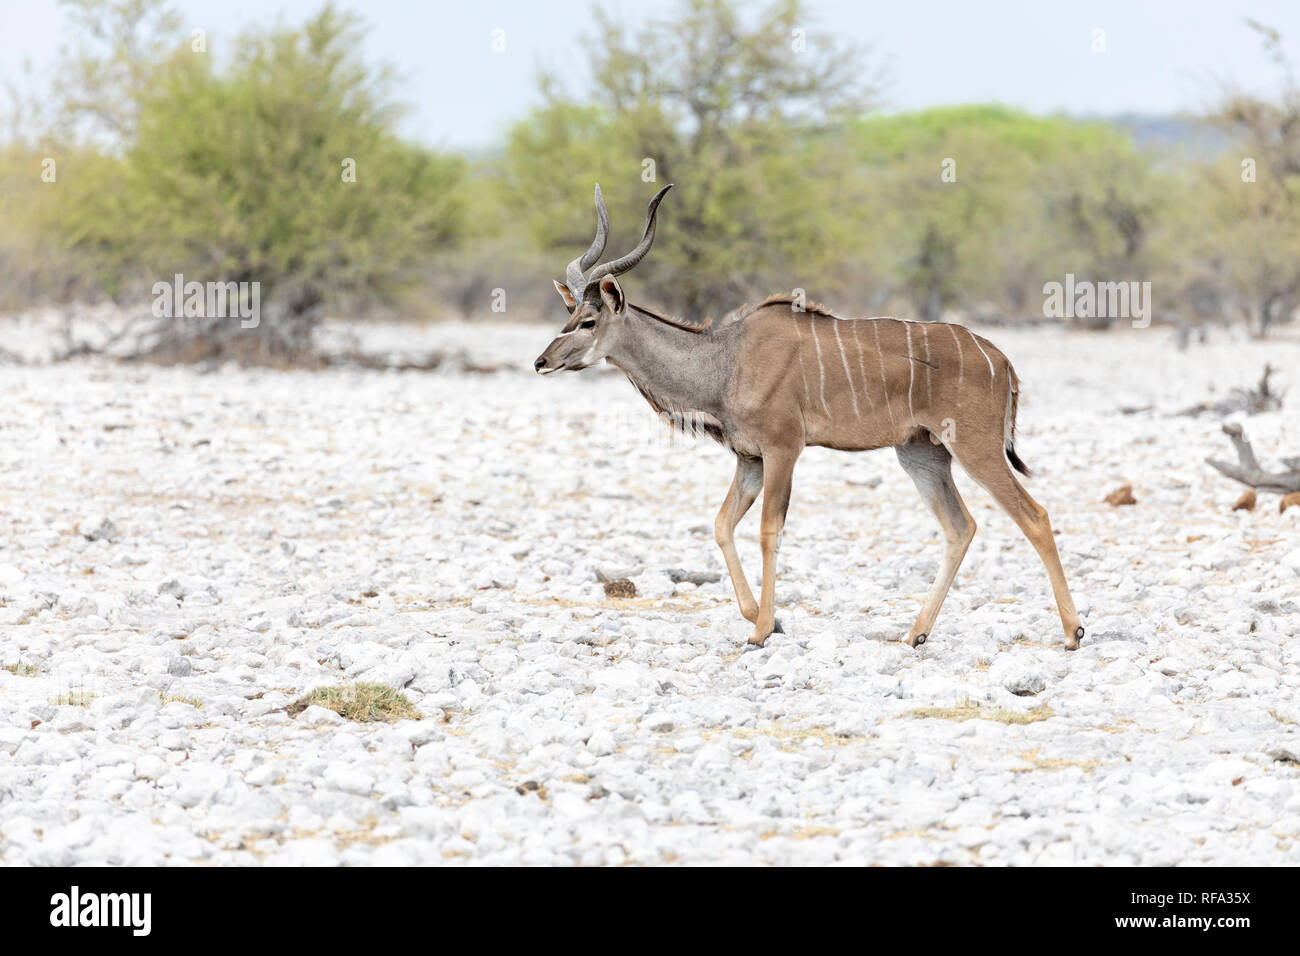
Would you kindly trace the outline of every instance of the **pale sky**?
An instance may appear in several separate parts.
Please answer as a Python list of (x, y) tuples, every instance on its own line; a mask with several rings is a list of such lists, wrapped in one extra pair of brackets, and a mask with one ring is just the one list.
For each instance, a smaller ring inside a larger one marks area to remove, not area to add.
[[(1300, 64), (1300, 3), (1283, 0), (1097, 0), (1081, 2), (922, 0), (812, 0), (810, 33), (821, 29), (870, 46), (889, 80), (882, 104), (891, 110), (980, 101), (998, 101), (1035, 111), (1091, 114), (1196, 112), (1214, 97), (1213, 77), (1230, 78), (1248, 91), (1267, 92), (1278, 88), (1278, 70), (1263, 58), (1257, 36), (1243, 22), (1248, 16), (1281, 30), (1290, 57)], [(590, 21), (593, 0), (435, 0), (425, 2), (342, 0), (336, 5), (359, 12), (371, 26), (362, 51), (371, 62), (390, 62), (405, 79), (399, 95), (412, 109), (402, 131), (431, 145), (474, 149), (495, 146), (508, 124), (536, 102), (537, 69), (543, 65), (575, 79), (570, 85), (579, 93), (587, 81), (581, 36)], [(54, 0), (0, 0), (0, 78), (32, 89), (23, 67), (29, 63), (37, 83), (51, 74), (60, 46), (71, 42), (64, 13)], [(219, 58), (245, 24), (300, 23), (321, 6), (320, 0), (181, 0), (174, 4), (189, 27), (206, 29), (211, 53)], [(674, 9), (669, 0), (599, 0), (599, 5), (634, 27)], [(506, 52), (492, 52), (493, 30), (505, 30)], [(1105, 53), (1092, 53), (1094, 30), (1105, 30)]]

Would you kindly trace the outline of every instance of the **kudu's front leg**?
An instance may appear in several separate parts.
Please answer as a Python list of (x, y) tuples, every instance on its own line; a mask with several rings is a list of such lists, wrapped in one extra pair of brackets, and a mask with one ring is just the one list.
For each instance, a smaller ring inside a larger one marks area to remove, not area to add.
[(734, 542), (734, 529), (754, 503), (763, 487), (763, 463), (761, 459), (747, 458), (738, 456), (735, 474), (729, 491), (715, 521), (715, 538), (723, 554), (742, 615), (752, 623), (757, 620), (758, 608), (741, 564)]
[(766, 453), (763, 460), (763, 497), (760, 539), (763, 563), (760, 604), (754, 630), (748, 642), (761, 647), (775, 628), (775, 594), (776, 560), (790, 498), (794, 467), (799, 451), (783, 451)]

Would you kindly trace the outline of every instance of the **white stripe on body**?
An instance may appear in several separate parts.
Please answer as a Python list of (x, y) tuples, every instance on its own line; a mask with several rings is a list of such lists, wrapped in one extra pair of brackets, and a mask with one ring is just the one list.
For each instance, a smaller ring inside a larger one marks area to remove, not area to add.
[(964, 356), (962, 348), (954, 326), (950, 324), (949, 327), (958, 351), (959, 365), (959, 377), (957, 390), (956, 405), (960, 410), (960, 398), (962, 390), (962, 385), (964, 377)]
[(816, 323), (811, 316), (809, 316), (810, 328), (815, 343), (820, 375), (820, 398), (823, 409), (829, 422), (831, 416), (830, 415), (825, 396), (825, 370), (819, 338), (816, 331)]
[(909, 371), (908, 406), (909, 414), (914, 424), (915, 420), (912, 395), (914, 380), (914, 366), (910, 328), (910, 323), (905, 323), (905, 331), (908, 349), (907, 355)]
[(876, 407), (870, 395), (869, 382), (865, 368), (864, 357), (864, 351), (861, 345), (858, 333), (859, 321), (855, 320), (852, 323), (855, 342), (858, 350), (859, 368), (864, 386), (864, 395), (867, 399), (874, 413)]
[(932, 381), (933, 369), (930, 364), (930, 353), (928, 343), (928, 324), (924, 323), (920, 325), (923, 337), (925, 349), (925, 361), (927, 369), (926, 375), (927, 381), (927, 407), (933, 406), (932, 391)]
[(792, 310), (792, 322), (795, 330), (798, 343), (796, 354), (797, 361), (799, 366), (803, 387), (805, 401), (805, 405), (809, 404), (810, 398), (806, 375), (803, 365), (802, 336), (798, 326), (798, 321), (797, 316)]
[(882, 390), (891, 426), (896, 424), (890, 401), (886, 379), (886, 371), (883, 354), (880, 347), (878, 322), (873, 320), (872, 327), (875, 339), (876, 349), (881, 371), (881, 378)]
[(996, 373), (992, 362), (986, 351), (983, 349), (974, 333), (967, 329), (980, 352), (983, 354), (987, 361), (991, 376), (991, 379), (996, 380)]
[(850, 389), (852, 402), (856, 417), (861, 421), (861, 415), (856, 396), (856, 389), (852, 381), (846, 356), (839, 328), (840, 324), (840, 320), (836, 319), (831, 319), (834, 328), (837, 341), (841, 354), (842, 362), (845, 373)]

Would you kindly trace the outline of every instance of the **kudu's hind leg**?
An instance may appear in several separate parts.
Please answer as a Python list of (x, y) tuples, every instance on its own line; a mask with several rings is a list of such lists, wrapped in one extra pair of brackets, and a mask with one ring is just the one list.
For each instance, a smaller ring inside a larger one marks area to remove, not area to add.
[(895, 448), (899, 462), (911, 478), (918, 492), (940, 522), (945, 538), (945, 552), (933, 585), (918, 617), (905, 640), (909, 646), (917, 647), (927, 639), (976, 530), (976, 524), (959, 495), (951, 475), (951, 455), (943, 445), (934, 444), (927, 434)]
[(1066, 649), (1077, 650), (1084, 631), (1067, 585), (1047, 510), (1031, 497), (1015, 477), (999, 443), (996, 455), (990, 453), (966, 457), (958, 446), (958, 459), (971, 477), (981, 484), (1013, 519), (1037, 551), (1047, 571), (1064, 631)]
[(751, 507), (761, 491), (763, 484), (763, 464), (761, 459), (738, 457), (735, 475), (729, 491), (715, 521), (715, 538), (723, 554), (741, 612), (745, 619), (752, 623), (756, 621), (758, 614), (758, 606), (753, 596), (738, 555), (734, 540), (734, 532), (737, 525)]
[(763, 562), (763, 571), (759, 609), (754, 630), (747, 643), (761, 647), (777, 627), (775, 615), (775, 585), (777, 556), (790, 498), (793, 470), (801, 449), (779, 449), (765, 453), (764, 461), (764, 483), (760, 540)]

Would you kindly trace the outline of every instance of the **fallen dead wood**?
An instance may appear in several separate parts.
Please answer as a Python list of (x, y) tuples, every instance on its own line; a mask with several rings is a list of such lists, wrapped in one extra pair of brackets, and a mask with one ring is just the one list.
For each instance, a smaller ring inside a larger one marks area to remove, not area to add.
[[(83, 341), (72, 342), (52, 359), (57, 362), (86, 357), (107, 357), (122, 361), (162, 365), (204, 365), (213, 367), (226, 361), (247, 367), (264, 367), (315, 371), (330, 368), (352, 368), (381, 371), (452, 371), (467, 374), (489, 374), (518, 368), (511, 363), (486, 363), (473, 360), (465, 350), (450, 351), (440, 350), (414, 355), (370, 353), (359, 350), (333, 351), (307, 346), (297, 349), (282, 344), (270, 348), (265, 338), (224, 339), (195, 336), (183, 339), (163, 338), (155, 342), (115, 351), (127, 338), (127, 330), (108, 338), (105, 344), (93, 344)], [(0, 347), (0, 362), (23, 364), (22, 358)]]
[(321, 361), (327, 365), (337, 367), (351, 367), (387, 371), (435, 371), (445, 364), (448, 358), (444, 352), (433, 352), (422, 358), (398, 358), (386, 355), (366, 353), (360, 350), (351, 350), (344, 352), (334, 352), (322, 354)]
[(1174, 415), (1196, 417), (1204, 414), (1213, 414), (1224, 416), (1240, 412), (1252, 415), (1281, 409), (1285, 392), (1278, 393), (1270, 388), (1269, 379), (1277, 369), (1266, 363), (1260, 382), (1252, 389), (1233, 388), (1226, 399), (1213, 403), (1207, 401), (1188, 407)]
[(1223, 432), (1228, 435), (1236, 450), (1238, 461), (1233, 463), (1207, 457), (1207, 463), (1223, 474), (1256, 490), (1285, 494), (1300, 491), (1300, 457), (1283, 458), (1282, 462), (1289, 471), (1267, 472), (1261, 467), (1241, 426), (1235, 423), (1222, 425)]
[(714, 583), (721, 580), (721, 572), (688, 571), (677, 568), (666, 569), (666, 573), (674, 584), (689, 583), (699, 586), (708, 583)]
[[(674, 584), (689, 583), (699, 586), (709, 583), (715, 583), (721, 580), (721, 572), (699, 571), (690, 571), (679, 568), (667, 568), (664, 572)], [(621, 578), (628, 578), (634, 575), (641, 573), (642, 569), (638, 568), (613, 573), (597, 568), (595, 572), (596, 579), (603, 584), (607, 585)]]

